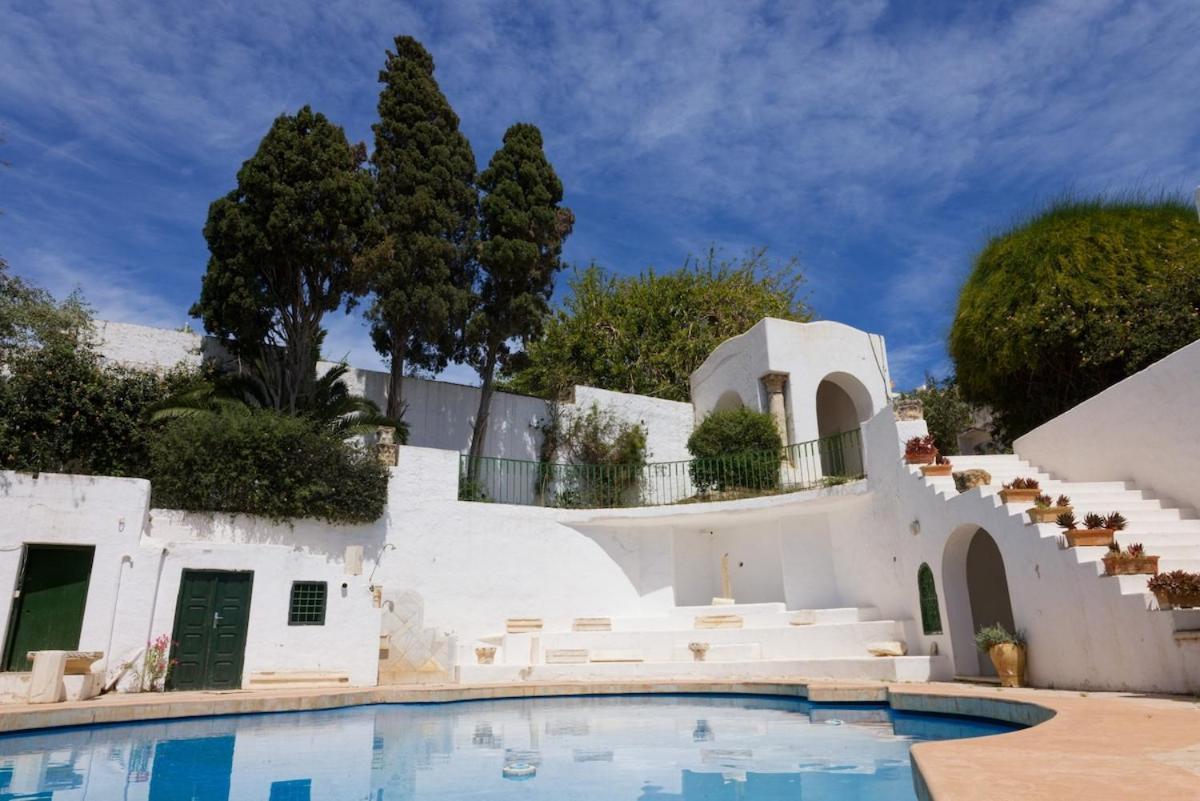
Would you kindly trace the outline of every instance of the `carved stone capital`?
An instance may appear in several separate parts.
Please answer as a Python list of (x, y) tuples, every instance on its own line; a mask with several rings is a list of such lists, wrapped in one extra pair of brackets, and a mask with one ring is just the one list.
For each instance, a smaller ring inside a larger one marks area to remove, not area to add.
[(773, 372), (762, 375), (761, 380), (769, 394), (779, 394), (783, 392), (786, 383), (788, 379), (788, 374)]

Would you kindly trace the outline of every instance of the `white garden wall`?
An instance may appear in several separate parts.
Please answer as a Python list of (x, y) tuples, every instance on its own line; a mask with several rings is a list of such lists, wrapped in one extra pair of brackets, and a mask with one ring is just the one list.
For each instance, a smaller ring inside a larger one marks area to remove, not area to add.
[(1030, 461), (1071, 480), (1132, 480), (1179, 504), (1200, 511), (1200, 405), (1200, 342), (1194, 342), (1051, 420), (1016, 440), (1013, 448)]

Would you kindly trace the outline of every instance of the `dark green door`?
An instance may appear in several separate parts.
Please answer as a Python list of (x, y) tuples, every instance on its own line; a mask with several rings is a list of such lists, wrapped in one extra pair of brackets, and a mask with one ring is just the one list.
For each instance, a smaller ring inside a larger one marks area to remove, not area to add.
[(178, 690), (215, 689), (240, 689), (248, 624), (253, 572), (184, 570), (179, 591), (173, 637), (173, 658), (176, 662), (170, 675), (170, 688)]
[(23, 671), (32, 669), (25, 654), (38, 650), (74, 650), (78, 649), (94, 553), (94, 547), (28, 545), (25, 550), (19, 585), (16, 590), (8, 631), (4, 664), (5, 671)]

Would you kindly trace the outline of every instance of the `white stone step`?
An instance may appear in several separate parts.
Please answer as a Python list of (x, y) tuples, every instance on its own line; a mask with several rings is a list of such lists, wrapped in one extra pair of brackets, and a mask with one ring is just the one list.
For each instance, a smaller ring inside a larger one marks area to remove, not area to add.
[(816, 624), (827, 624), (871, 621), (880, 618), (876, 608), (843, 608), (808, 610), (788, 610), (782, 602), (774, 603), (692, 606), (678, 607), (656, 616), (612, 618), (612, 631), (671, 631), (696, 629), (696, 618), (735, 615), (742, 618), (742, 628), (752, 629), (787, 626), (803, 612), (805, 617), (811, 616)]

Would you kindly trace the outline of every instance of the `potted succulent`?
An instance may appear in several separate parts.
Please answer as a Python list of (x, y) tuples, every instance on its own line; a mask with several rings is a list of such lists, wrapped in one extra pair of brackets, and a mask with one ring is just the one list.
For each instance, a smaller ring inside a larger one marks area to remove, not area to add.
[(1039, 484), (1037, 479), (1018, 477), (1009, 482), (1003, 484), (999, 494), (1003, 503), (1024, 502), (1033, 502), (1039, 494)]
[(905, 460), (907, 464), (914, 464), (927, 465), (933, 463), (938, 454), (937, 448), (931, 435), (911, 437), (905, 444)]
[(952, 471), (952, 465), (949, 459), (937, 452), (933, 464), (922, 465), (920, 469), (924, 476), (950, 476)]
[(1000, 678), (1002, 687), (1025, 687), (1026, 646), (1023, 633), (1019, 631), (1012, 633), (1008, 632), (999, 622), (992, 626), (981, 627), (976, 635), (976, 645), (979, 650), (988, 654)]
[(1085, 515), (1081, 529), (1073, 513), (1062, 513), (1055, 521), (1064, 531), (1069, 547), (1088, 546), (1101, 546), (1108, 547), (1112, 545), (1115, 532), (1125, 528), (1127, 520), (1118, 512), (1113, 512), (1106, 517), (1092, 512)]
[(1175, 608), (1200, 608), (1200, 573), (1177, 570), (1157, 575), (1149, 580), (1147, 587), (1155, 596), (1161, 609), (1168, 610)]
[(1060, 494), (1057, 499), (1052, 500), (1049, 495), (1040, 492), (1034, 499), (1035, 506), (1026, 510), (1032, 524), (1044, 523), (1054, 523), (1061, 514), (1073, 512), (1069, 496)]
[(1149, 574), (1157, 576), (1159, 556), (1145, 554), (1144, 546), (1140, 543), (1132, 543), (1122, 550), (1114, 541), (1109, 547), (1109, 552), (1103, 558), (1106, 576)]

